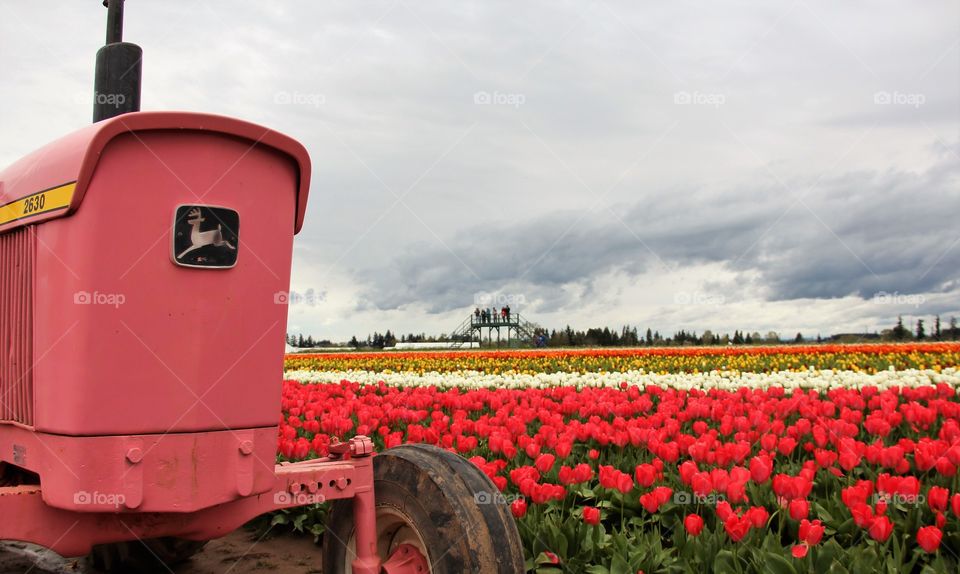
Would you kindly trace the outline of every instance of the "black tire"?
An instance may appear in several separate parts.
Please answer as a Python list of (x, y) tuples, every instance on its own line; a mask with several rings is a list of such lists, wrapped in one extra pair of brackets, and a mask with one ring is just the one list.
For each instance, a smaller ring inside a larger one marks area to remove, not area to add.
[(104, 572), (115, 573), (144, 572), (169, 572), (177, 565), (189, 559), (206, 545), (206, 541), (194, 541), (171, 537), (129, 541), (94, 546), (90, 555), (90, 559), (94, 567)]
[[(374, 459), (375, 490), (378, 521), (378, 545), (381, 559), (387, 560), (402, 530), (407, 538), (414, 532), (433, 574), (519, 574), (525, 571), (523, 547), (515, 521), (494, 483), (474, 465), (462, 457), (434, 446), (416, 444), (399, 446), (376, 455)], [(329, 513), (323, 543), (323, 574), (349, 574), (354, 545), (353, 502), (349, 499), (334, 502)], [(397, 517), (403, 518), (407, 525), (397, 526)]]

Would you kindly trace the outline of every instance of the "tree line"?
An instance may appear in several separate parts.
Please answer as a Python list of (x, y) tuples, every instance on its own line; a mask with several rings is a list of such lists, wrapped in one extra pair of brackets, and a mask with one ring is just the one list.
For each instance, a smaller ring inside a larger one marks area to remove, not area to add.
[[(914, 340), (955, 341), (960, 340), (960, 332), (956, 317), (951, 317), (945, 326), (938, 314), (929, 325), (921, 318), (908, 328), (900, 316), (892, 328), (872, 333), (839, 333), (823, 338), (819, 334), (814, 338), (807, 339), (799, 332), (793, 337), (784, 338), (777, 331), (770, 331), (765, 334), (736, 330), (732, 333), (715, 333), (709, 329), (702, 332), (680, 330), (668, 335), (649, 328), (642, 331), (635, 326), (625, 325), (618, 329), (596, 327), (583, 330), (575, 330), (569, 325), (559, 330), (538, 329), (536, 335), (546, 347), (606, 347), (748, 345), (793, 343), (799, 344), (876, 341), (903, 341)], [(355, 348), (381, 349), (394, 346), (398, 342), (448, 342), (453, 340), (451, 333), (432, 337), (424, 333), (402, 334), (399, 339), (389, 330), (383, 333), (375, 332), (363, 338), (353, 337), (346, 343), (335, 344), (326, 339), (318, 340), (310, 336), (287, 334), (287, 344), (301, 348), (347, 346)]]

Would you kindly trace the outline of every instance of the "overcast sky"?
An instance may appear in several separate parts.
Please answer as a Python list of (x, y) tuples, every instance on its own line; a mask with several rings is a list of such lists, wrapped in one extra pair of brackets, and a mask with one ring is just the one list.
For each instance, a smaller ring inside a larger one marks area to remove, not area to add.
[[(449, 332), (473, 309), (475, 298), (495, 294), (513, 301), (512, 308), (549, 327), (629, 324), (661, 330), (775, 330), (787, 335), (883, 329), (898, 316), (960, 315), (960, 7), (956, 2), (827, 1), (649, 2), (587, 1), (175, 2), (127, 1), (125, 38), (144, 48), (143, 109), (202, 111), (235, 116), (283, 131), (304, 143), (313, 158), (314, 176), (305, 228), (296, 241), (292, 288), (315, 299), (290, 306), (290, 330), (336, 340), (388, 328), (396, 332)], [(0, 7), (0, 165), (90, 122), (94, 54), (103, 41), (106, 12), (98, 1), (1, 2)]]

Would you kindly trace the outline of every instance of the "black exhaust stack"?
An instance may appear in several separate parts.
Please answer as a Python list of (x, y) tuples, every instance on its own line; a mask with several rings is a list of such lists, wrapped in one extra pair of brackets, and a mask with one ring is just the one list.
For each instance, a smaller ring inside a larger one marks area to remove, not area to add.
[(96, 63), (93, 122), (97, 122), (123, 114), (140, 110), (142, 63), (142, 49), (137, 45), (122, 41), (124, 0), (104, 0), (103, 4), (108, 10), (106, 44), (97, 52)]

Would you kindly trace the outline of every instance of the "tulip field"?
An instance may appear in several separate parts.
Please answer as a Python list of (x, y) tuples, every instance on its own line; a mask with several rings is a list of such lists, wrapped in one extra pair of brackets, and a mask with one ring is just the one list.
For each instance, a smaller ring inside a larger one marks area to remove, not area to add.
[[(436, 444), (462, 454), (489, 475), (499, 492), (478, 494), (476, 504), (507, 504), (518, 521), (531, 573), (655, 573), (960, 572), (960, 403), (960, 343), (916, 343), (898, 345), (646, 348), (642, 349), (343, 353), (287, 356), (279, 441), (279, 460), (294, 460), (325, 455), (332, 439), (367, 433), (381, 449), (409, 442)], [(322, 509), (312, 509), (299, 516), (280, 519), (317, 533), (322, 527)]]

